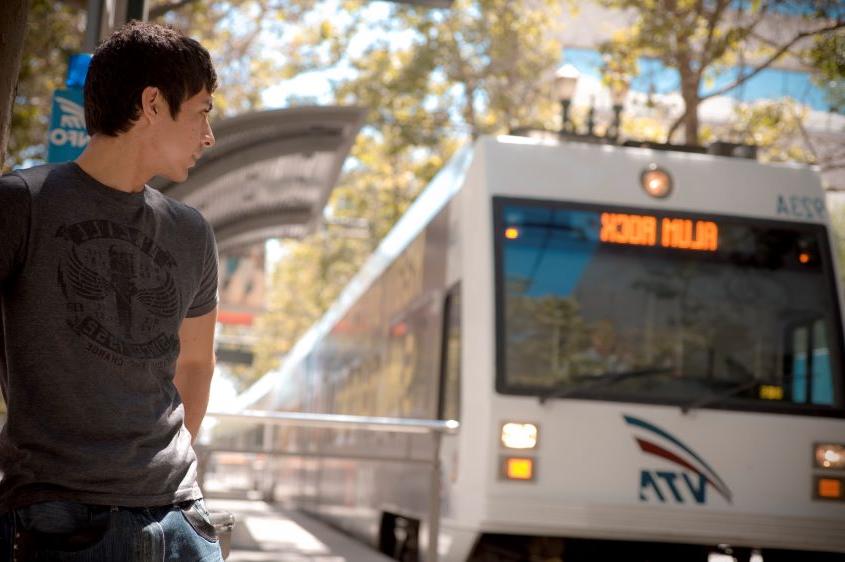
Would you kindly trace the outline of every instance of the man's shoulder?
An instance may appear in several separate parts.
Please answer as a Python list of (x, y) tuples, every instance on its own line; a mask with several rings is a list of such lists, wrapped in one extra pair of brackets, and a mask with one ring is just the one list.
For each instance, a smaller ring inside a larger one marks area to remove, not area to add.
[(35, 188), (41, 184), (55, 171), (60, 171), (66, 164), (44, 164), (27, 168), (16, 169), (4, 175), (0, 179), (10, 182), (15, 181), (22, 181), (31, 189)]
[[(32, 195), (27, 183), (24, 178), (13, 172), (8, 174), (0, 176), (0, 212), (23, 216), (27, 216), (31, 205)], [(5, 224), (0, 216), (0, 227)]]
[(62, 175), (66, 172), (67, 164), (45, 164), (27, 168), (14, 170), (0, 177), (0, 188), (8, 190), (13, 190), (26, 191), (30, 196), (34, 196), (41, 192), (44, 185), (57, 174)]
[(196, 228), (208, 228), (208, 222), (201, 212), (194, 207), (160, 192), (156, 189), (148, 186), (147, 189), (149, 196), (148, 202), (156, 207), (166, 209), (180, 220), (184, 224), (188, 224)]
[(42, 165), (29, 168), (14, 170), (4, 175), (0, 176), (0, 195), (6, 204), (15, 200), (24, 201), (30, 201), (33, 195), (38, 193), (48, 177), (56, 167), (55, 165)]

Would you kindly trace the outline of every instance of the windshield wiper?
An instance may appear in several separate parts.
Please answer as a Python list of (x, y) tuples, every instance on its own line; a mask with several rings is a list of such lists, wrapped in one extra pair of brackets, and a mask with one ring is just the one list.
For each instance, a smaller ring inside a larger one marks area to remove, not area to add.
[(720, 392), (709, 394), (693, 402), (681, 405), (681, 410), (683, 414), (687, 414), (692, 411), (722, 400), (740, 393), (755, 386), (762, 382), (755, 379), (742, 381)]
[(554, 388), (549, 392), (539, 396), (539, 402), (541, 405), (553, 398), (565, 398), (585, 391), (589, 391), (611, 385), (624, 380), (674, 372), (674, 368), (652, 366), (634, 370), (618, 372), (612, 372), (604, 373), (587, 377), (590, 379), (585, 384), (567, 385)]
[(742, 363), (730, 356), (726, 356), (725, 361), (728, 366), (734, 369), (742, 375), (743, 380), (719, 392), (712, 393), (686, 404), (681, 405), (681, 410), (683, 414), (687, 414), (692, 411), (730, 397), (749, 389), (762, 382), (756, 379), (751, 371)]

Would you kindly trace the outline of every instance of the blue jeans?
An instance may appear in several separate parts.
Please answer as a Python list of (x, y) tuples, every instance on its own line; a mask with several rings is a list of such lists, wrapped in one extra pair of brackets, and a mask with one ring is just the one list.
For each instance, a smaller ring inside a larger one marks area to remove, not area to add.
[(0, 562), (171, 562), (221, 562), (222, 558), (220, 547), (203, 500), (195, 500), (171, 506), (144, 508), (98, 506), (65, 501), (53, 501), (31, 505), (0, 516)]

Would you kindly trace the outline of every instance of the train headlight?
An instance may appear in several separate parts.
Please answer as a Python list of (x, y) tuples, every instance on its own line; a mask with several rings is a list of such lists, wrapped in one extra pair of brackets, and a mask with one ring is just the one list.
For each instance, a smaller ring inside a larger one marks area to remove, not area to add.
[(537, 446), (538, 436), (538, 430), (536, 424), (526, 423), (507, 422), (502, 425), (501, 436), (501, 442), (504, 447), (511, 449), (532, 449)]
[(845, 469), (845, 445), (828, 443), (816, 444), (814, 454), (816, 466), (820, 468), (831, 469)]
[(651, 196), (657, 198), (664, 198), (669, 196), (672, 190), (672, 179), (669, 173), (652, 162), (641, 174), (641, 184), (644, 190)]

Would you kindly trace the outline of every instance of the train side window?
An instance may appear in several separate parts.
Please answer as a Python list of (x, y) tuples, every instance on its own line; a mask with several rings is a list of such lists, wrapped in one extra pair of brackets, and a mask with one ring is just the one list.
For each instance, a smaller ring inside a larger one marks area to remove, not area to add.
[(787, 371), (791, 376), (791, 393), (792, 401), (796, 403), (807, 403), (821, 405), (830, 405), (834, 403), (833, 381), (830, 360), (830, 352), (826, 327), (823, 318), (795, 325), (790, 329), (788, 341), (790, 351), (787, 355)]
[(441, 350), (441, 378), (438, 414), (439, 419), (450, 420), (458, 420), (460, 413), (460, 375), (461, 353), (461, 301), (460, 284), (456, 284), (448, 292), (444, 301), (443, 326), (443, 336)]

